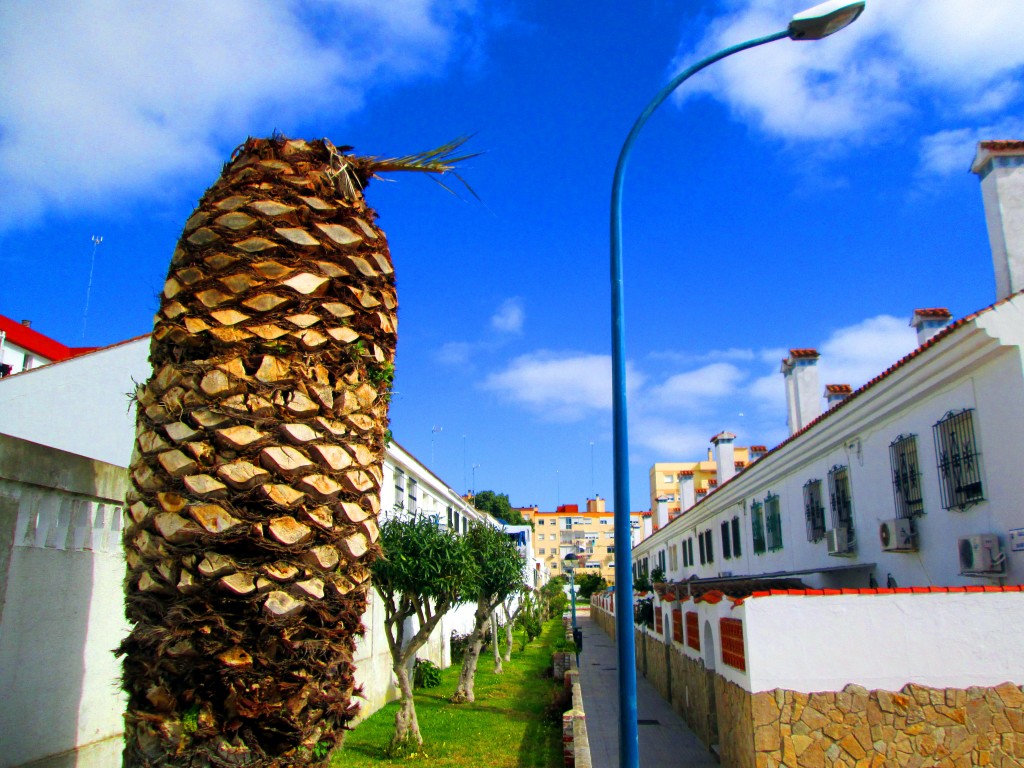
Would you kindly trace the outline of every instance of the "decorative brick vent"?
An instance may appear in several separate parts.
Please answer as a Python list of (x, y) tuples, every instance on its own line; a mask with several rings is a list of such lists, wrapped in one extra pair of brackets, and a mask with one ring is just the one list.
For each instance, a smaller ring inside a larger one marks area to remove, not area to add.
[(655, 630), (656, 634), (661, 635), (663, 634), (663, 610), (660, 606), (655, 608)]
[(741, 671), (745, 671), (745, 650), (742, 620), (729, 618), (720, 618), (721, 650), (723, 663)]
[(689, 610), (686, 614), (686, 644), (691, 648), (697, 651), (701, 649), (699, 630), (699, 621), (697, 612)]
[(672, 639), (676, 642), (682, 643), (685, 642), (682, 621), (682, 609), (678, 608), (672, 611)]

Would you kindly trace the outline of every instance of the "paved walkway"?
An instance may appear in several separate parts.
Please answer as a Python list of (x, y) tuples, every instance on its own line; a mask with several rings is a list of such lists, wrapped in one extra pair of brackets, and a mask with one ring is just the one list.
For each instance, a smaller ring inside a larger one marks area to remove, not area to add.
[[(607, 634), (588, 616), (579, 616), (577, 624), (583, 629), (583, 650), (580, 656), (580, 676), (593, 768), (617, 768), (619, 764), (618, 737), (618, 662), (616, 646)], [(646, 679), (638, 675), (637, 690), (638, 727), (640, 746), (640, 765), (644, 768), (717, 768), (718, 763), (670, 706)]]

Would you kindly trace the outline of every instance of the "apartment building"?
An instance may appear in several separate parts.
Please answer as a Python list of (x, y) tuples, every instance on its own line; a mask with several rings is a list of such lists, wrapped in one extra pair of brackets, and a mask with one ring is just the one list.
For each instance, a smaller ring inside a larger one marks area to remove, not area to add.
[[(565, 573), (564, 557), (571, 552), (577, 554), (577, 571), (597, 572), (612, 585), (615, 579), (614, 572), (616, 545), (614, 538), (614, 513), (606, 508), (606, 499), (598, 497), (587, 500), (584, 512), (575, 504), (560, 505), (554, 512), (543, 512), (536, 507), (520, 508), (523, 517), (534, 524), (534, 555), (552, 577)], [(631, 512), (632, 547), (650, 532), (650, 512)]]

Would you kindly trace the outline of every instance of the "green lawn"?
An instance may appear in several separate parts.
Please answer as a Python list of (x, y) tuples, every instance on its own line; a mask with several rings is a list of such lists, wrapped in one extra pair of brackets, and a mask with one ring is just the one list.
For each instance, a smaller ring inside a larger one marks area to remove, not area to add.
[(416, 692), (416, 710), (424, 743), (420, 752), (412, 756), (389, 758), (384, 754), (393, 734), (397, 701), (385, 706), (347, 735), (343, 749), (334, 754), (331, 765), (336, 768), (422, 764), (433, 767), (554, 768), (562, 765), (561, 707), (551, 707), (562, 687), (543, 673), (551, 665), (551, 645), (561, 633), (561, 621), (555, 618), (545, 626), (543, 635), (519, 654), (518, 641), (511, 662), (504, 662), (504, 675), (493, 675), (493, 659), (489, 652), (481, 656), (476, 677), (474, 704), (452, 705), (449, 700), (457, 684), (459, 669), (457, 664), (444, 671), (441, 686)]

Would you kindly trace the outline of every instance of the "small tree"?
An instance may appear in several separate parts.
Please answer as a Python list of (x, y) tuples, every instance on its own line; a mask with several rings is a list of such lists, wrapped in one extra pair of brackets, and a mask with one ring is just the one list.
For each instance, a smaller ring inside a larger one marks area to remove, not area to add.
[(540, 588), (541, 604), (541, 617), (542, 621), (549, 619), (556, 616), (561, 616), (568, 607), (569, 600), (563, 589), (567, 582), (565, 576), (556, 576), (551, 579)]
[[(462, 666), (458, 686), (451, 700), (455, 703), (475, 701), (474, 688), (476, 667), (483, 644), (484, 635), (491, 614), (500, 603), (519, 588), (522, 583), (524, 562), (513, 540), (501, 530), (478, 522), (471, 527), (465, 537), (476, 565), (474, 586), (477, 605), (474, 617), (474, 625)], [(500, 656), (495, 670), (500, 672)]]
[(504, 661), (511, 661), (511, 656), (513, 644), (513, 631), (517, 620), (521, 613), (531, 605), (530, 597), (533, 589), (522, 583), (519, 589), (504, 600), (502, 606), (505, 617), (505, 631), (506, 639), (503, 657)]
[[(395, 721), (395, 732), (391, 745), (393, 751), (422, 744), (414, 703), (410, 667), (417, 651), (424, 645), (442, 617), (455, 605), (476, 594), (473, 590), (478, 581), (476, 559), (469, 550), (467, 538), (440, 528), (431, 518), (418, 516), (388, 518), (380, 528), (383, 556), (371, 565), (373, 584), (384, 602), (386, 635), (393, 662), (393, 670), (398, 680), (401, 702)], [(412, 637), (406, 637), (406, 622), (414, 617), (419, 625)]]
[(594, 592), (607, 588), (608, 584), (606, 580), (598, 573), (588, 572), (584, 571), (576, 575), (576, 582), (578, 589), (578, 596), (584, 600), (588, 600)]

